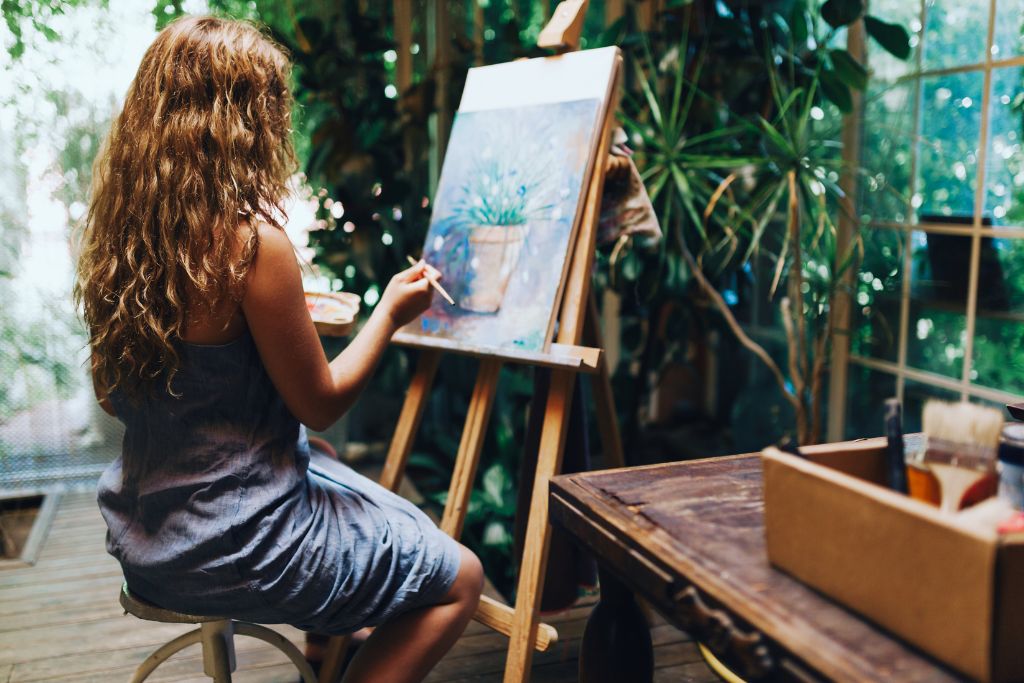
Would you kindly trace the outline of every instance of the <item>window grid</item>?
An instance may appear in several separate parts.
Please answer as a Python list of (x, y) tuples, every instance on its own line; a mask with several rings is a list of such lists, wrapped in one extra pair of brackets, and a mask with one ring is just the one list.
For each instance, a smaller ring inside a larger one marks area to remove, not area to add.
[[(977, 141), (977, 167), (971, 225), (958, 226), (914, 221), (915, 208), (907, 205), (906, 222), (872, 220), (865, 225), (867, 230), (890, 230), (902, 233), (902, 274), (896, 362), (850, 353), (848, 362), (882, 373), (895, 376), (897, 397), (903, 402), (907, 380), (941, 390), (958, 392), (962, 400), (972, 398), (1002, 403), (1021, 401), (1020, 395), (972, 382), (971, 376), (974, 360), (974, 339), (976, 326), (981, 244), (982, 237), (1005, 239), (1024, 239), (1024, 226), (992, 227), (982, 225), (986, 199), (986, 182), (990, 129), (993, 72), (998, 69), (1024, 66), (1024, 55), (996, 60), (992, 58), (995, 28), (997, 0), (989, 0), (985, 60), (981, 62), (927, 70), (922, 67), (927, 37), (927, 8), (925, 0), (920, 0), (920, 40), (914, 55), (915, 69), (893, 80), (894, 84), (913, 84), (913, 123), (908, 195), (913, 198), (918, 190), (918, 166), (921, 150), (922, 105), (924, 81), (930, 77), (981, 71), (983, 75), (979, 137)], [(913, 251), (912, 236), (914, 232), (957, 235), (971, 238), (965, 322), (966, 326), (963, 363), (959, 379), (908, 365), (908, 344), (910, 320), (911, 288), (914, 272), (912, 266)], [(1012, 320), (1022, 320), (1021, 314), (1011, 314)], [(842, 405), (840, 414), (845, 417), (846, 409)]]

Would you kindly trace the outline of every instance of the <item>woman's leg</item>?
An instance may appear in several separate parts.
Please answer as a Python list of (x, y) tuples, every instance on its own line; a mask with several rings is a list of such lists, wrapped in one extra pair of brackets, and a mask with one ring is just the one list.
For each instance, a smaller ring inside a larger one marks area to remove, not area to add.
[(483, 571), (479, 560), (474, 553), (460, 544), (461, 563), (458, 575), (450, 590), (438, 604), (418, 608), (404, 613), (378, 626), (354, 656), (343, 678), (343, 683), (419, 683), (456, 642), (475, 613), (483, 587)]

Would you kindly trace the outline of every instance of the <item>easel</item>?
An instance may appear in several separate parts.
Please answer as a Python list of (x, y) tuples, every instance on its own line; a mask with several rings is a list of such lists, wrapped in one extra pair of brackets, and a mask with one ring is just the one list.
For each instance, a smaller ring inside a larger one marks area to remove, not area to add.
[[(548, 486), (550, 478), (560, 472), (570, 409), (577, 372), (595, 374), (594, 393), (601, 439), (608, 467), (621, 467), (624, 462), (609, 375), (602, 356), (598, 315), (590, 284), (607, 157), (617, 106), (622, 57), (617, 60), (615, 75), (571, 257), (568, 277), (563, 289), (557, 337), (547, 353), (513, 352), (500, 356), (481, 353), (479, 371), (468, 410), (440, 528), (457, 540), (461, 534), (500, 372), (503, 362), (517, 362), (552, 369), (547, 399), (514, 607), (483, 596), (474, 619), (510, 638), (504, 683), (527, 682), (534, 650), (544, 651), (558, 639), (555, 628), (539, 621), (539, 609), (549, 545)], [(394, 492), (398, 489), (443, 351), (435, 344), (425, 345), (414, 337), (395, 336), (396, 343), (421, 349), (417, 366), (403, 405), (379, 483)], [(539, 36), (538, 45), (564, 52), (577, 49), (587, 0), (566, 0), (557, 7), (552, 19)], [(320, 683), (336, 683), (349, 641), (348, 636), (332, 638), (321, 670)]]

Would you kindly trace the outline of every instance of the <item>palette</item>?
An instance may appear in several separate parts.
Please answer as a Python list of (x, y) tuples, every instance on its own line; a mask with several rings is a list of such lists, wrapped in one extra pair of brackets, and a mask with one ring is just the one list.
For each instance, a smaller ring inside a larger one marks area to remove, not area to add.
[(349, 335), (355, 326), (355, 318), (359, 311), (360, 299), (358, 295), (347, 292), (305, 292), (306, 304), (312, 318), (318, 334), (324, 336), (340, 337)]

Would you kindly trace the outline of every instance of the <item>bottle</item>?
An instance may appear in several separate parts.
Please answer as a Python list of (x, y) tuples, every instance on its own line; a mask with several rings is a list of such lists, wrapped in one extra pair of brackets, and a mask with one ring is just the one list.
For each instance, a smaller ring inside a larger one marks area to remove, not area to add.
[(999, 482), (998, 495), (1019, 510), (1024, 509), (1024, 423), (1013, 423), (1005, 426), (1002, 431), (998, 452), (998, 458)]

